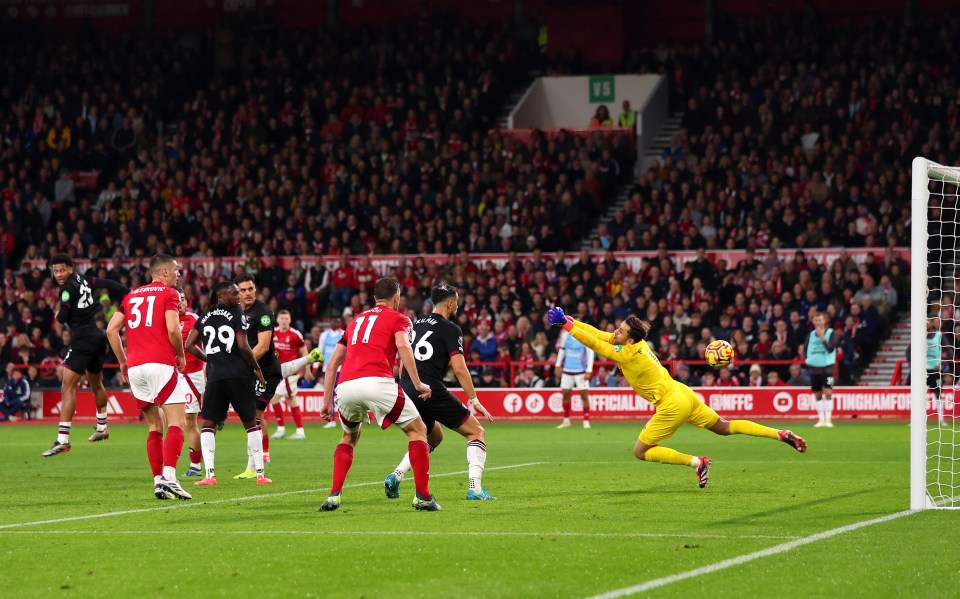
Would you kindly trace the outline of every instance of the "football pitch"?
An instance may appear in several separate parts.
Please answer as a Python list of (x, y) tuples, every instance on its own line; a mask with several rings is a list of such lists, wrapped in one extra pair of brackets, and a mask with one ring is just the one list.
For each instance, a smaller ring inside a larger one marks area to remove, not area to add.
[(364, 429), (339, 512), (317, 512), (329, 486), (333, 452), (340, 431), (307, 426), (307, 441), (278, 440), (271, 442), (270, 487), (232, 479), (245, 465), (245, 434), (235, 422), (218, 435), (217, 488), (197, 488), (181, 477), (195, 499), (187, 503), (155, 500), (145, 454), (146, 425), (110, 425), (111, 439), (94, 445), (85, 442), (89, 427), (75, 424), (72, 452), (49, 459), (39, 457), (55, 435), (55, 425), (6, 426), (0, 430), (2, 485), (0, 489), (0, 597), (459, 597), (774, 596), (955, 597), (960, 589), (960, 511), (908, 513), (909, 429), (905, 423), (840, 423), (833, 430), (790, 424), (810, 445), (802, 456), (782, 443), (742, 436), (723, 438), (685, 426), (668, 445), (714, 458), (709, 487), (698, 489), (693, 469), (637, 462), (631, 451), (641, 423), (595, 423), (591, 430), (572, 428), (556, 431), (554, 424), (496, 423), (487, 425), (488, 462), (483, 481), (498, 501), (466, 502), (465, 440), (447, 430), (445, 443), (431, 457), (431, 488), (444, 510), (436, 514), (412, 510), (412, 475), (403, 484), (399, 501), (384, 498), (382, 481), (406, 451), (405, 437), (395, 430)]

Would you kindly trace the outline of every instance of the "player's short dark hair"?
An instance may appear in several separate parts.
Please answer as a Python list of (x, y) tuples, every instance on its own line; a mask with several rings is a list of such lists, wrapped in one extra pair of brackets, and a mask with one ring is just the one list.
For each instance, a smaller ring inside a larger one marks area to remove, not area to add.
[(244, 282), (253, 282), (256, 286), (255, 277), (248, 273), (242, 273), (234, 277), (233, 283), (238, 285)]
[(219, 300), (219, 295), (226, 289), (233, 285), (234, 283), (229, 281), (222, 281), (215, 284), (211, 290), (210, 295), (210, 300), (212, 305), (218, 304)]
[(276, 314), (277, 317), (284, 314), (291, 315), (290, 311), (286, 309), (280, 309)]
[(50, 266), (59, 265), (65, 265), (71, 268), (75, 268), (75, 262), (68, 254), (64, 253), (58, 253), (53, 256), (50, 261)]
[(637, 342), (641, 341), (645, 339), (650, 328), (650, 323), (642, 320), (638, 317), (633, 315), (627, 317), (624, 321), (629, 330), (629, 338)]
[(381, 278), (375, 283), (374, 290), (374, 296), (376, 300), (384, 300), (391, 299), (399, 293), (400, 289), (400, 285), (395, 279), (389, 278)]
[(166, 264), (171, 263), (175, 261), (174, 257), (168, 254), (158, 253), (151, 258), (148, 269), (153, 272), (160, 267)]
[(434, 305), (439, 305), (453, 297), (458, 293), (456, 288), (451, 285), (444, 283), (440, 283), (433, 288), (431, 292), (431, 299)]

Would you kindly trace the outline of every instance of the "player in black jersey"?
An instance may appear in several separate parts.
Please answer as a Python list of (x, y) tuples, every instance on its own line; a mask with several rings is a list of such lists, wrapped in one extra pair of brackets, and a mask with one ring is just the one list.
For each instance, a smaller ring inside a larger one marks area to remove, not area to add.
[[(467, 500), (496, 500), (480, 482), (486, 459), (485, 432), (477, 419), (446, 387), (443, 381), (448, 367), (452, 365), (455, 374), (475, 410), (492, 422), (492, 418), (477, 398), (473, 383), (463, 355), (463, 340), (461, 328), (451, 319), (458, 311), (459, 294), (455, 288), (442, 283), (432, 290), (431, 297), (434, 307), (432, 314), (417, 320), (413, 326), (414, 337), (412, 342), (419, 375), (422, 381), (431, 387), (432, 394), (429, 400), (422, 400), (407, 371), (402, 372), (400, 385), (407, 398), (413, 402), (427, 427), (430, 450), (435, 448), (443, 441), (443, 432), (437, 422), (467, 438), (468, 485)], [(384, 480), (385, 493), (388, 498), (398, 498), (400, 482), (411, 467), (408, 453), (394, 471)]]
[[(256, 400), (254, 390), (254, 377), (261, 386), (266, 382), (244, 333), (243, 316), (240, 307), (240, 292), (234, 283), (222, 282), (215, 285), (211, 293), (211, 304), (215, 305), (197, 321), (187, 338), (186, 350), (206, 363), (207, 384), (201, 412), (202, 419), (201, 444), (206, 472), (205, 479), (194, 483), (198, 486), (212, 486), (217, 484), (214, 467), (216, 422), (225, 420), (228, 408), (231, 404), (246, 428), (248, 450), (254, 457), (255, 474), (258, 484), (268, 484), (272, 481), (263, 475), (262, 438), (256, 420)], [(204, 350), (197, 346), (202, 339)]]
[(57, 439), (51, 448), (42, 453), (43, 457), (49, 457), (70, 451), (70, 431), (76, 407), (76, 388), (85, 375), (95, 398), (97, 410), (97, 424), (95, 432), (88, 438), (91, 443), (108, 439), (107, 420), (107, 397), (102, 378), (103, 363), (107, 348), (106, 332), (97, 325), (97, 317), (102, 315), (103, 309), (94, 291), (102, 287), (123, 297), (129, 292), (128, 288), (110, 279), (82, 276), (75, 272), (74, 260), (66, 254), (56, 254), (50, 262), (54, 278), (61, 287), (59, 294), (60, 306), (56, 316), (57, 321), (68, 328), (71, 334), (71, 342), (65, 357), (61, 390), (60, 418)]
[[(275, 320), (273, 313), (262, 300), (257, 299), (257, 290), (253, 275), (243, 274), (234, 278), (240, 293), (240, 306), (243, 311), (243, 327), (246, 333), (247, 340), (259, 364), (267, 386), (256, 385), (256, 423), (261, 427), (264, 462), (270, 463), (269, 446), (269, 437), (263, 428), (262, 417), (270, 402), (274, 391), (282, 380), (281, 367), (273, 343)], [(248, 462), (245, 471), (233, 478), (239, 479), (253, 479), (256, 475), (253, 469), (252, 455), (248, 455)]]

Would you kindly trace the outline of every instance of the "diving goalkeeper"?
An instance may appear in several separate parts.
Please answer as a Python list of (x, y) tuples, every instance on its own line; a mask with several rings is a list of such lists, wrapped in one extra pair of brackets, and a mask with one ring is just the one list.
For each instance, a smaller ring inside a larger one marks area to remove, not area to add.
[(634, 454), (637, 459), (668, 464), (690, 466), (696, 471), (700, 488), (707, 486), (711, 459), (706, 456), (691, 456), (660, 445), (672, 436), (685, 421), (701, 428), (706, 428), (719, 435), (743, 434), (780, 440), (802, 453), (807, 449), (805, 440), (788, 430), (777, 430), (746, 420), (727, 421), (702, 402), (688, 386), (673, 380), (645, 340), (651, 324), (635, 316), (628, 316), (613, 333), (604, 332), (565, 315), (560, 307), (548, 310), (548, 323), (561, 326), (575, 338), (601, 355), (617, 363), (627, 380), (639, 396), (656, 406), (656, 412), (643, 428), (634, 447)]

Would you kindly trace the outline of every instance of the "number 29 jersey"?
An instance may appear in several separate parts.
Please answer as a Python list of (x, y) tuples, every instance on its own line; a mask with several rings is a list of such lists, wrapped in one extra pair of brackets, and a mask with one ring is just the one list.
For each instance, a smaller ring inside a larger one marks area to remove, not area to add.
[(175, 365), (175, 353), (167, 330), (165, 313), (169, 310), (178, 312), (180, 297), (177, 290), (161, 283), (153, 282), (142, 286), (130, 292), (117, 309), (125, 316), (128, 366), (132, 367), (149, 363)]
[[(422, 381), (434, 388), (440, 389), (445, 388), (443, 381), (452, 356), (463, 353), (463, 340), (461, 328), (455, 323), (435, 313), (418, 319), (413, 326), (413, 352), (417, 365), (418, 373)], [(404, 369), (401, 380), (406, 382), (411, 380), (409, 373)]]
[(378, 306), (361, 313), (350, 322), (339, 342), (347, 348), (346, 357), (339, 374), (339, 383), (363, 377), (386, 377), (393, 378), (393, 366), (397, 351), (395, 333), (400, 332), (410, 334), (410, 320), (399, 312), (384, 306)]
[(245, 334), (243, 327), (243, 315), (239, 306), (229, 306), (218, 304), (203, 315), (193, 327), (200, 335), (207, 358), (207, 366), (206, 375), (208, 383), (230, 379), (252, 379), (254, 374), (239, 351), (236, 340), (237, 336)]

